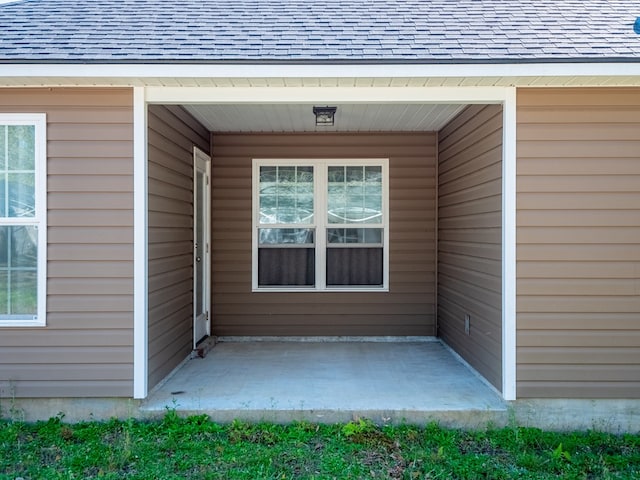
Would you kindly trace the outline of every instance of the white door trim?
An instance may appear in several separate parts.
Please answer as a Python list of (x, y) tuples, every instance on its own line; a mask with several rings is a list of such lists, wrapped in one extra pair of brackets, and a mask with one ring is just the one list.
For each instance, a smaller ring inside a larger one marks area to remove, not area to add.
[(204, 197), (205, 220), (203, 225), (205, 237), (205, 245), (204, 250), (200, 253), (204, 268), (205, 285), (203, 286), (205, 309), (207, 313), (206, 328), (206, 334), (210, 336), (211, 330), (211, 303), (210, 299), (211, 293), (211, 224), (210, 215), (211, 211), (210, 207), (211, 201), (211, 180), (210, 176), (211, 164), (211, 157), (194, 145), (193, 183), (194, 187), (194, 251), (193, 274), (193, 347), (195, 348), (197, 343), (200, 339), (196, 327), (197, 313), (196, 308), (196, 290), (198, 279), (196, 272), (196, 240), (195, 236), (196, 222), (196, 215), (199, 207), (195, 193), (196, 189), (197, 179), (198, 161), (205, 161), (206, 186)]

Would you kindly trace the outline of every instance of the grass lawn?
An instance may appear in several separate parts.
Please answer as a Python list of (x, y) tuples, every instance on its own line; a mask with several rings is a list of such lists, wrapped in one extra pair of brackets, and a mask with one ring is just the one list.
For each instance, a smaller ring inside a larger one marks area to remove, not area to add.
[(557, 434), (530, 428), (513, 427), (474, 432), (446, 429), (433, 424), (424, 427), (406, 426), (377, 426), (366, 420), (330, 426), (301, 423), (287, 425), (234, 423), (227, 425), (212, 423), (204, 415), (182, 419), (170, 410), (163, 420), (153, 422), (133, 420), (68, 424), (57, 418), (35, 424), (0, 420), (0, 478), (7, 479), (241, 479), (549, 479), (640, 479), (640, 435), (616, 435), (593, 432)]

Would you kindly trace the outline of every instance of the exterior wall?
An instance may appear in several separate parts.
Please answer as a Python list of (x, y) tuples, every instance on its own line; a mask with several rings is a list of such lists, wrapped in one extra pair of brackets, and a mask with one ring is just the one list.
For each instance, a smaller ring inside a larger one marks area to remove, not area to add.
[(92, 89), (36, 88), (32, 89), (0, 89), (0, 111), (10, 113), (32, 112), (47, 113), (48, 208), (48, 272), (47, 325), (42, 328), (0, 328), (0, 397), (61, 397), (132, 396), (133, 386), (133, 193), (132, 91), (128, 89)]
[[(212, 249), (212, 291), (213, 330), (216, 335), (435, 335), (434, 297), (435, 269), (435, 169), (436, 135), (432, 133), (415, 134), (270, 134), (248, 135), (219, 134), (213, 136)], [(388, 158), (390, 162), (390, 292), (335, 293), (325, 292), (303, 293), (251, 292), (252, 267), (251, 246), (252, 158)]]
[[(502, 386), (502, 300), (501, 296), (502, 218), (501, 212), (502, 172), (502, 107), (497, 105), (469, 107), (439, 132), (438, 185), (438, 334), (499, 390)], [(470, 315), (469, 333), (465, 333), (465, 315)]]
[(517, 174), (518, 178), (517, 211), (517, 381), (517, 397), (596, 398), (640, 398), (640, 89), (522, 89), (518, 90)]
[(149, 387), (153, 387), (187, 357), (193, 346), (193, 146), (197, 146), (205, 152), (209, 152), (209, 132), (179, 106), (150, 105), (148, 109), (148, 168), (149, 182), (148, 186), (149, 286), (148, 318), (149, 362)]

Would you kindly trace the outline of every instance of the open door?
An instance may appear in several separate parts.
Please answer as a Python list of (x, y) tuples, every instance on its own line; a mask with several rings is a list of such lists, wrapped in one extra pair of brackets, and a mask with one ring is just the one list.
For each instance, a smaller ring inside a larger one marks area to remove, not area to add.
[(193, 303), (194, 307), (194, 349), (199, 342), (210, 334), (210, 222), (210, 170), (211, 158), (196, 147), (194, 148), (194, 271)]

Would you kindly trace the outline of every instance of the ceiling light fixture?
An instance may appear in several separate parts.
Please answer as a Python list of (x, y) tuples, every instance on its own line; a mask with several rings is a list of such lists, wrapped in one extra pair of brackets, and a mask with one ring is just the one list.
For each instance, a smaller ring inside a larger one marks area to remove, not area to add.
[(335, 114), (337, 110), (337, 107), (328, 107), (330, 106), (321, 107), (313, 106), (313, 112), (316, 118), (316, 126), (334, 126), (335, 120)]

